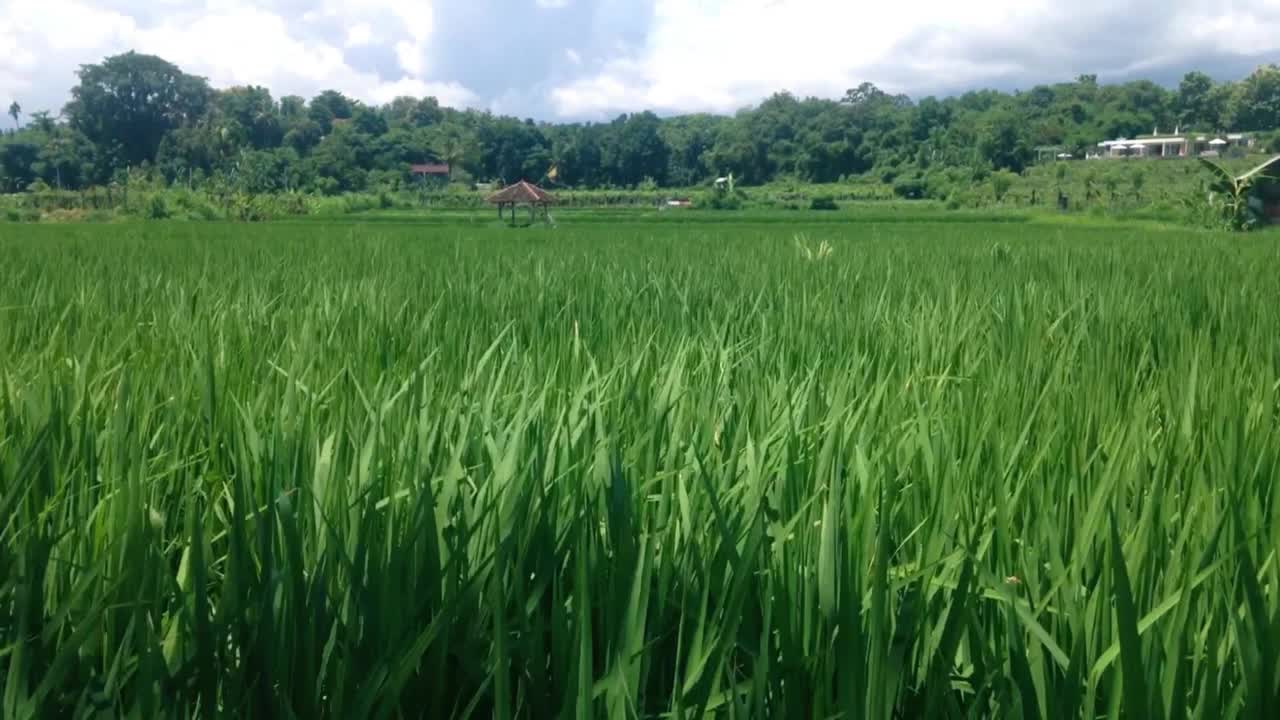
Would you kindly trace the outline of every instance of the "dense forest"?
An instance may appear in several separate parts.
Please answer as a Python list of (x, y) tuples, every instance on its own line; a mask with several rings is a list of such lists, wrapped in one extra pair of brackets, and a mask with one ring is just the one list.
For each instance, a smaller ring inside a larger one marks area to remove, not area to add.
[(1239, 81), (1218, 83), (1202, 72), (1189, 72), (1175, 90), (1145, 80), (1102, 86), (1093, 75), (1013, 93), (983, 90), (952, 97), (915, 100), (864, 83), (838, 99), (800, 98), (783, 91), (731, 117), (702, 114), (663, 118), (649, 112), (622, 115), (610, 122), (554, 124), (441, 106), (434, 98), (401, 97), (383, 106), (369, 106), (330, 89), (309, 100), (297, 96), (273, 97), (269, 89), (249, 86), (220, 89), (158, 57), (129, 52), (81, 67), (68, 104), (55, 116), (51, 111), (25, 112), (18, 98), (7, 106), (13, 127), (0, 136), (0, 191), (9, 192), (46, 188), (77, 189), (120, 182), (131, 172), (174, 185), (224, 187), (250, 193), (300, 191), (325, 194), (399, 188), (411, 182), (410, 163), (447, 162), (453, 182), (534, 180), (562, 187), (625, 188), (698, 185), (730, 172), (745, 185), (781, 180), (828, 182), (870, 174), (886, 181), (943, 167), (1020, 171), (1035, 160), (1037, 147), (1052, 145), (1079, 154), (1102, 139), (1173, 130), (1265, 132), (1264, 143), (1280, 152), (1280, 67), (1266, 64)]

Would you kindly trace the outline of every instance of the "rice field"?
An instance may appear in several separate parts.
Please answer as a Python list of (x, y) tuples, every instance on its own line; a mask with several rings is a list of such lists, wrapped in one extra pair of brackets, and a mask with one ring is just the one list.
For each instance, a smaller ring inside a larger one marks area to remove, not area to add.
[(596, 223), (528, 231), (386, 222), (364, 224), (5, 226), (0, 232), (0, 717), (120, 717), (367, 718), (1262, 718), (1280, 704), (1280, 505), (1280, 246), (1275, 235), (1231, 236), (1157, 229), (970, 222), (817, 224), (793, 223)]

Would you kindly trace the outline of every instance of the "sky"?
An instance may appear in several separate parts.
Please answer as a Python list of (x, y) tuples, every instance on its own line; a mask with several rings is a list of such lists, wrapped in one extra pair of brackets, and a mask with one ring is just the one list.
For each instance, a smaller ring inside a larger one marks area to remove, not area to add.
[(1095, 73), (1104, 81), (1146, 78), (1173, 85), (1187, 70), (1200, 69), (1220, 79), (1238, 79), (1263, 62), (1280, 62), (1280, 0), (917, 0), (911, 3), (849, 0), (0, 0), (0, 104), (17, 100), (26, 112), (63, 107), (79, 66), (128, 49), (160, 56), (220, 87), (251, 84), (268, 87), (276, 97), (294, 93), (308, 97), (331, 87), (368, 103), (384, 103), (399, 95), (436, 96), (442, 104), (547, 120), (603, 119), (645, 109), (665, 115), (692, 112), (730, 113), (780, 91), (835, 98), (864, 81), (915, 97), (989, 87), (1008, 90)]

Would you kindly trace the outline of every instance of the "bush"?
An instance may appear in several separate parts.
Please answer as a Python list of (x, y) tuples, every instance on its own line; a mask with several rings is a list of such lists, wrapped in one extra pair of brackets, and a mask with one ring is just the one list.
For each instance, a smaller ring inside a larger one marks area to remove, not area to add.
[(365, 212), (377, 209), (384, 209), (384, 198), (387, 203), (386, 207), (390, 207), (391, 203), (390, 196), (385, 194), (377, 195), (366, 193), (353, 193), (340, 196), (344, 214), (353, 214)]
[(996, 202), (1002, 202), (1016, 181), (1018, 176), (1006, 170), (1002, 170), (995, 173), (991, 176), (991, 183), (992, 189)]
[(833, 211), (838, 210), (838, 206), (834, 198), (829, 195), (820, 195), (812, 199), (809, 206), (811, 210)]
[(715, 210), (738, 210), (742, 208), (743, 203), (740, 193), (736, 192), (732, 194), (726, 193), (715, 193), (711, 194), (706, 203), (707, 208)]
[(901, 198), (908, 199), (920, 199), (924, 198), (926, 191), (926, 185), (923, 179), (917, 176), (905, 176), (897, 179), (893, 184), (893, 190), (895, 195)]
[(306, 196), (299, 193), (290, 192), (275, 197), (278, 214), (283, 215), (296, 216), (307, 215), (310, 210)]
[(167, 204), (163, 195), (156, 193), (151, 196), (146, 205), (144, 211), (144, 216), (150, 220), (161, 220), (168, 219), (171, 214)]

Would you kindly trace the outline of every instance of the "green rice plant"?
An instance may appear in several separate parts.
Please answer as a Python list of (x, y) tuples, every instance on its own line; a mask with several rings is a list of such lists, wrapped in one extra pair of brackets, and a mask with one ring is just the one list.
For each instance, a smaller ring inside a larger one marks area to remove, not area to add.
[[(7, 717), (529, 718), (1260, 717), (1280, 700), (1276, 477), (1280, 477), (1280, 253), (1272, 238), (1099, 224), (831, 222), (790, 213), (781, 220), (588, 222), (525, 230), (401, 222), (4, 225), (0, 235), (0, 655), (0, 715)], [(820, 263), (795, 262), (797, 248), (834, 248)]]

